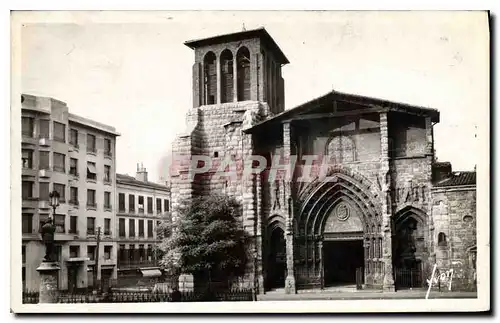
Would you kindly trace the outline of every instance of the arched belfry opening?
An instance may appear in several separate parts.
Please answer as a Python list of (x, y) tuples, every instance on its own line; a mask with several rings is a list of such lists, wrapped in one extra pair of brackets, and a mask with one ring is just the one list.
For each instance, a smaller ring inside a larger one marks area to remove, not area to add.
[(203, 61), (204, 67), (204, 94), (205, 92), (204, 99), (204, 104), (208, 105), (217, 103), (217, 78), (216, 59), (216, 55), (212, 52), (208, 52), (205, 56)]
[(250, 64), (251, 62), (249, 49), (245, 47), (241, 47), (237, 53), (237, 95), (238, 101), (245, 101), (250, 100), (250, 90), (251, 86), (250, 69)]
[(221, 89), (221, 103), (232, 102), (234, 97), (234, 76), (233, 57), (233, 53), (227, 49), (222, 52), (220, 57)]

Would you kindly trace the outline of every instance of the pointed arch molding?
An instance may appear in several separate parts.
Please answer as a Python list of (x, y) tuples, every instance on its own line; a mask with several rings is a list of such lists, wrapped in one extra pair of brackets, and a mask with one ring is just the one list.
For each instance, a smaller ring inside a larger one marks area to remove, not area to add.
[(400, 225), (406, 221), (407, 219), (411, 217), (422, 224), (425, 225), (427, 221), (427, 216), (425, 212), (419, 208), (415, 206), (410, 203), (405, 203), (394, 212), (393, 219), (395, 226), (396, 231), (399, 229)]
[(298, 234), (302, 236), (318, 236), (322, 235), (327, 217), (336, 205), (343, 202), (350, 206), (351, 209), (359, 214), (365, 225), (378, 225), (382, 222), (379, 198), (381, 194), (380, 189), (365, 177), (346, 168), (333, 167), (328, 170), (326, 177), (330, 180), (324, 180), (317, 178), (306, 186), (298, 195), (297, 203), (298, 211), (297, 220), (299, 228)]
[(287, 215), (283, 213), (279, 212), (277, 213), (272, 213), (270, 217), (268, 219), (267, 224), (268, 232), (271, 233), (274, 229), (279, 228), (283, 230), (283, 232), (286, 232), (286, 223)]

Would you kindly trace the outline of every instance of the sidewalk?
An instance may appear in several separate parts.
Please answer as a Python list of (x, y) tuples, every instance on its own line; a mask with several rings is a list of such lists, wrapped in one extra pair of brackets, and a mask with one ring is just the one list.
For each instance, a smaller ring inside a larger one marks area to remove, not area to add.
[[(284, 291), (272, 291), (265, 294), (261, 294), (257, 296), (257, 301), (310, 300), (352, 300), (375, 299), (425, 299), (427, 290), (420, 289), (416, 290), (402, 290), (395, 292), (390, 292), (378, 290), (342, 291), (335, 291), (322, 290), (302, 292), (295, 294), (285, 294)], [(432, 290), (429, 295), (429, 299), (446, 298), (450, 298), (454, 299), (459, 298), (477, 298), (477, 292), (453, 291), (443, 291), (441, 292)]]

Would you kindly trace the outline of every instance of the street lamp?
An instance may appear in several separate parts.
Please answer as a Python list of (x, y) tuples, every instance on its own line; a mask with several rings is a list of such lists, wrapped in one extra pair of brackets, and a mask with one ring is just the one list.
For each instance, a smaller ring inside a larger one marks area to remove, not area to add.
[(58, 192), (57, 191), (53, 191), (49, 193), (50, 203), (51, 207), (52, 205), (53, 213), (53, 217), (55, 217), (55, 211), (56, 209), (59, 205), (59, 200), (60, 196)]
[[(57, 303), (57, 290), (58, 286), (57, 284), (59, 267), (54, 256), (54, 241), (55, 225), (53, 220), (50, 216), (43, 225), (41, 229), (42, 240), (46, 250), (44, 259), (37, 269), (40, 275), (39, 298), (39, 303)], [(53, 209), (53, 216), (54, 218), (57, 206), (59, 206), (59, 192), (54, 191), (49, 194), (50, 200), (50, 204)]]

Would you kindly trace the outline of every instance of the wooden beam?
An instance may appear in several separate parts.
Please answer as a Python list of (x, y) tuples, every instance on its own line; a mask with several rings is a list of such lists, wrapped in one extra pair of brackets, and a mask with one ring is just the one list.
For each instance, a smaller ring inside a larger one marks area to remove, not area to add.
[(327, 113), (323, 113), (309, 114), (293, 116), (287, 119), (281, 121), (282, 123), (287, 122), (302, 120), (306, 120), (326, 118), (339, 117), (358, 115), (374, 113), (387, 112), (388, 110), (387, 108), (379, 107), (371, 108), (355, 110)]

